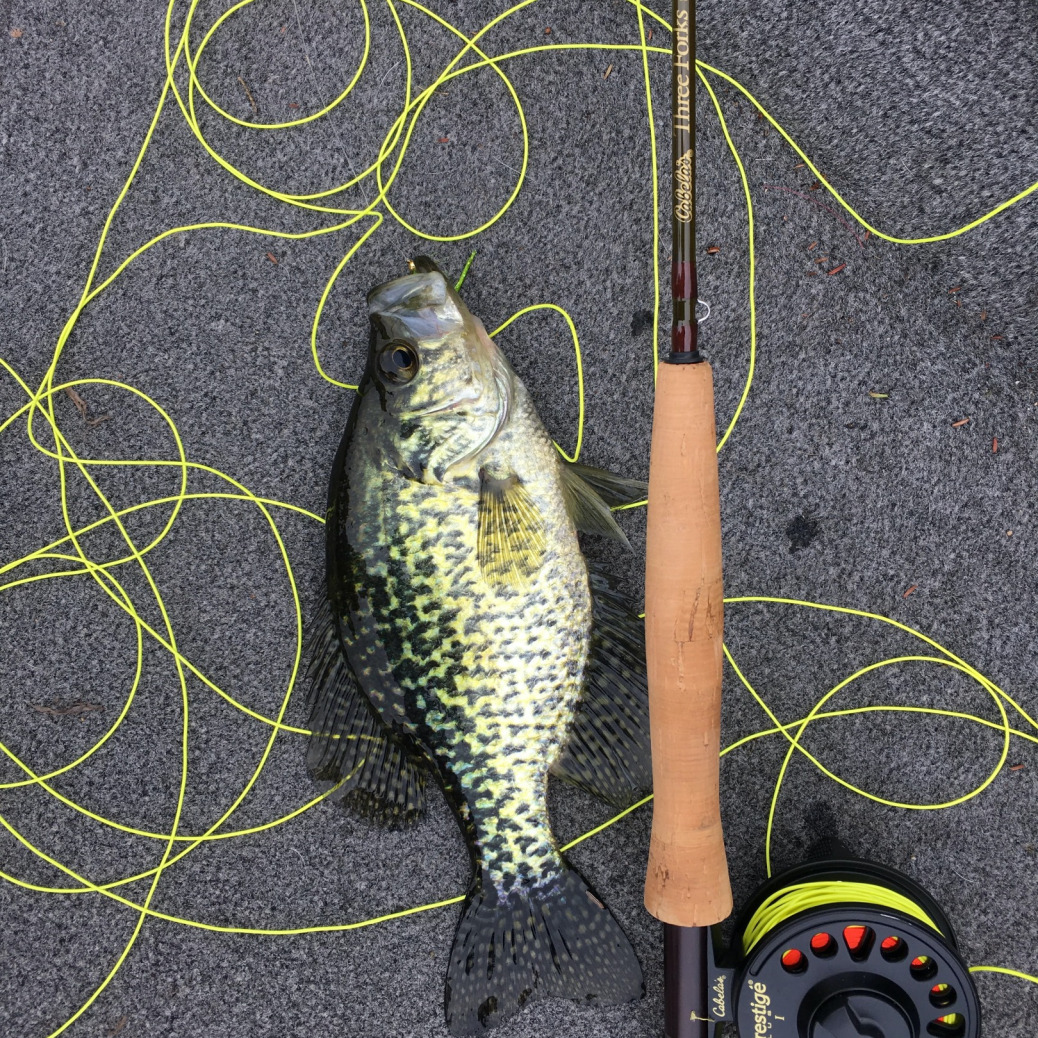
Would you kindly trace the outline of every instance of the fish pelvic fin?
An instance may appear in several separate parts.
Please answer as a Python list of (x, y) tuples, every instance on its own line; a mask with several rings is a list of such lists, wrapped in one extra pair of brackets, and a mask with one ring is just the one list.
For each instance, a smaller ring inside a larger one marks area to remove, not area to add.
[(644, 624), (602, 569), (589, 563), (589, 579), (593, 604), (592, 634), (583, 693), (566, 743), (551, 772), (617, 807), (627, 807), (651, 789), (652, 782)]
[(515, 889), (506, 895), (480, 881), (466, 900), (451, 952), (445, 989), (445, 1011), (448, 1028), (454, 1036), (478, 1036), (508, 1020), (531, 999), (552, 996), (602, 1003), (622, 1003), (640, 998), (644, 992), (642, 973), (633, 948), (614, 917), (576, 872), (567, 870), (542, 885), (525, 889)]
[(421, 819), (425, 809), (425, 769), (397, 736), (383, 724), (358, 685), (344, 653), (338, 624), (326, 595), (321, 608), (311, 628), (308, 647), (311, 662), (306, 675), (310, 683), (310, 739), (307, 752), (307, 765), (315, 781), (325, 789), (343, 783), (330, 797), (357, 816), (392, 829), (411, 828)]
[(481, 469), (478, 515), (477, 554), (482, 574), (488, 584), (526, 588), (543, 561), (547, 545), (543, 518), (522, 482), (514, 474), (499, 479)]
[(563, 493), (567, 509), (578, 530), (616, 540), (630, 547), (627, 537), (617, 523), (609, 506), (629, 504), (644, 498), (647, 492), (647, 484), (642, 481), (629, 479), (607, 471), (559, 459)]

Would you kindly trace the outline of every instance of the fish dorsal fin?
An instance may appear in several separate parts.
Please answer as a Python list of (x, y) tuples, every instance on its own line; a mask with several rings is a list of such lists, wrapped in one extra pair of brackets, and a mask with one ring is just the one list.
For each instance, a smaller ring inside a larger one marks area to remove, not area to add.
[(632, 503), (643, 497), (648, 486), (641, 481), (627, 479), (609, 472), (575, 463), (563, 463), (560, 467), (563, 491), (567, 509), (578, 530), (620, 541), (630, 547), (626, 536), (617, 523), (609, 506)]
[(491, 585), (525, 588), (542, 564), (546, 548), (544, 522), (540, 512), (520, 478), (513, 474), (497, 478), (481, 468), (478, 513), (477, 553), (483, 577)]
[(603, 571), (589, 565), (589, 579), (593, 601), (592, 639), (586, 669), (583, 695), (565, 747), (551, 772), (618, 807), (627, 806), (651, 787), (651, 769), (644, 625)]
[(342, 649), (338, 627), (325, 594), (321, 610), (312, 627), (309, 639), (311, 699), (310, 725), (312, 732), (307, 753), (307, 765), (315, 780), (324, 787), (343, 782), (331, 797), (353, 813), (388, 828), (411, 828), (424, 813), (425, 768), (408, 748), (378, 719), (358, 684)]

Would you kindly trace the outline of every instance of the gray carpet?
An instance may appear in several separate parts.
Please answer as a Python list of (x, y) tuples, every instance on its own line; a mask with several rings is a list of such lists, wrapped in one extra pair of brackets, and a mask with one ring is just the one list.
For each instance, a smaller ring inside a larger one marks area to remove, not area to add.
[[(889, 616), (935, 638), (1035, 713), (1035, 420), (1035, 204), (1029, 199), (965, 236), (934, 244), (896, 247), (849, 225), (793, 152), (733, 89), (713, 80), (750, 180), (756, 224), (759, 355), (752, 394), (720, 461), (727, 593), (828, 601)], [(703, 2), (698, 13), (699, 56), (745, 83), (875, 227), (908, 238), (963, 226), (1038, 178), (1036, 10), (1029, 2)], [(555, 302), (570, 311), (582, 338), (587, 404), (584, 461), (645, 476), (651, 412), (651, 334), (638, 315), (653, 305), (649, 141), (639, 54), (575, 50), (524, 57), (507, 63), (529, 127), (530, 162), (520, 196), (501, 220), (474, 240), (424, 244), (389, 218), (338, 279), (317, 338), (325, 370), (347, 383), (359, 377), (366, 339), (362, 295), (421, 250), (455, 273), (479, 249), (463, 293), (490, 329), (530, 302)], [(315, 373), (308, 331), (323, 285), (360, 232), (290, 242), (219, 229), (174, 236), (147, 253), (85, 312), (61, 356), (56, 381), (113, 378), (147, 393), (174, 421), (189, 459), (222, 470), (260, 496), (323, 512), (327, 475), (351, 398)], [(145, 134), (163, 82), (163, 4), (4, 0), (0, 20), (0, 356), (37, 387), (85, 279), (100, 230)], [(102, 995), (64, 1033), (86, 1036), (438, 1036), (442, 1030), (442, 989), (456, 906), (358, 931), (281, 937), (225, 935), (149, 918)], [(1014, 739), (1004, 768), (979, 797), (942, 812), (879, 806), (835, 784), (802, 758), (792, 761), (776, 810), (771, 856), (777, 869), (803, 860), (820, 805), (828, 805), (845, 843), (922, 881), (953, 919), (966, 961), (1035, 971), (1036, 773), (1034, 745)], [(285, 928), (351, 921), (461, 893), (468, 859), (446, 805), (435, 797), (427, 820), (413, 833), (383, 833), (323, 805), (275, 829), (203, 846), (163, 873), (151, 905), (170, 916), (231, 926)], [(296, 650), (292, 599), (274, 535), (253, 504), (189, 501), (148, 561), (184, 657), (241, 703), (268, 717), (280, 709)], [(38, 772), (75, 760), (113, 726), (135, 681), (137, 627), (91, 578), (68, 575), (0, 593), (4, 746)], [(13, 1038), (44, 1038), (76, 1012), (116, 966), (139, 918), (132, 909), (94, 893), (46, 894), (0, 882), (0, 1032)], [(356, 69), (365, 35), (358, 5), (271, 0), (242, 10), (215, 38), (199, 69), (213, 100), (240, 118), (268, 121), (318, 110)], [(487, 70), (452, 82), (423, 113), (390, 198), (397, 212), (430, 233), (455, 235), (488, 220), (508, 198), (523, 156), (517, 113), (499, 77)], [(371, 61), (349, 102), (313, 126), (261, 135), (200, 114), (212, 146), (260, 182), (289, 191), (319, 191), (368, 168), (401, 103), (405, 64), (388, 6), (373, 4)], [(1002, 738), (989, 727), (924, 715), (876, 714), (818, 723), (803, 743), (846, 781), (894, 801), (940, 803), (970, 792), (998, 765)], [(123, 723), (88, 763), (54, 780), (56, 791), (98, 814), (143, 831), (169, 832), (181, 779), (182, 692), (169, 653), (145, 634), (139, 686)], [(783, 719), (795, 719), (860, 665), (928, 648), (880, 623), (781, 606), (734, 605), (727, 612), (727, 642), (746, 675)], [(179, 224), (216, 219), (299, 232), (322, 219), (259, 196), (215, 165), (170, 103), (104, 252), (102, 274), (151, 236)], [(651, 813), (645, 808), (571, 854), (633, 939), (648, 986), (640, 1004), (601, 1008), (540, 1000), (500, 1031), (501, 1036), (658, 1036), (662, 1021), (660, 927), (640, 907)], [(747, 218), (739, 178), (705, 91), (698, 90), (700, 292), (713, 306), (702, 344), (714, 364), (719, 421), (731, 416), (748, 369)], [(203, 832), (231, 805), (259, 764), (269, 730), (188, 677), (187, 791), (179, 832)], [(97, 884), (148, 871), (162, 859), (162, 842), (104, 827), (37, 789), (3, 789), (2, 818), (41, 850)], [(34, 448), (21, 418), (0, 434), (0, 565), (47, 545), (64, 533), (57, 465)], [(767, 811), (787, 744), (774, 736), (734, 751), (722, 764), (722, 799), (737, 903), (763, 879)], [(90, 424), (64, 393), (54, 403), (63, 434), (83, 458), (176, 458), (173, 436), (157, 411), (125, 390), (81, 384)], [(560, 444), (574, 443), (577, 400), (571, 342), (558, 315), (533, 314), (499, 338)], [(622, 0), (584, 4), (539, 0), (486, 37), (491, 54), (546, 42), (638, 42), (635, 9)], [(873, 672), (837, 696), (837, 706), (889, 703), (941, 706), (998, 720), (994, 701), (960, 671), (916, 662)], [(300, 736), (283, 735), (227, 828), (244, 829), (284, 815), (312, 797)], [(988, 1034), (1021, 1038), (1036, 1031), (1038, 988), (1004, 976), (978, 977)], [(275, 517), (308, 615), (322, 579), (322, 531), (312, 520), (280, 509)], [(175, 470), (93, 468), (93, 476), (119, 508), (178, 493)], [(453, 57), (457, 40), (400, 4), (421, 87)], [(573, 789), (550, 790), (557, 835), (566, 840), (609, 817), (607, 808)], [(78, 886), (2, 833), (0, 869), (30, 885)], [(767, 726), (766, 716), (729, 671), (723, 720), (726, 743)], [(626, 513), (633, 554), (587, 542), (640, 598), (645, 519)], [(494, 0), (438, 0), (432, 6), (470, 35), (505, 7)], [(112, 570), (148, 624), (163, 622), (139, 566)], [(66, 497), (77, 526), (105, 514), (83, 478), (71, 475)], [(666, 156), (667, 60), (652, 58), (657, 133)], [(164, 505), (126, 520), (137, 545), (147, 544), (172, 514)], [(118, 558), (124, 543), (106, 528), (82, 542), (93, 560)], [(0, 373), (0, 415), (23, 406), (24, 393)], [(62, 570), (54, 559), (8, 570), (3, 582)], [(138, 904), (149, 892), (147, 879), (113, 889)], [(193, 473), (189, 491), (226, 490), (218, 478)], [(194, 41), (223, 9), (203, 1)], [(285, 719), (305, 723), (303, 695), (294, 696)], [(24, 777), (5, 757), (0, 781)], [(101, 709), (47, 714), (78, 702)]]

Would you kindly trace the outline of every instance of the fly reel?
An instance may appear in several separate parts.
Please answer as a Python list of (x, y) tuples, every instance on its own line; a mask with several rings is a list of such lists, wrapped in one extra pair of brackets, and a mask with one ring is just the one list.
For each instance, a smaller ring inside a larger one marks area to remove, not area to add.
[(761, 887), (737, 919), (733, 946), (726, 951), (708, 946), (701, 1012), (691, 1014), (688, 1031), (678, 1030), (671, 1038), (712, 1035), (721, 1021), (734, 1021), (740, 1038), (979, 1038), (980, 1010), (976, 989), (958, 950), (950, 921), (935, 901), (914, 881), (891, 868), (843, 856), (794, 867)]

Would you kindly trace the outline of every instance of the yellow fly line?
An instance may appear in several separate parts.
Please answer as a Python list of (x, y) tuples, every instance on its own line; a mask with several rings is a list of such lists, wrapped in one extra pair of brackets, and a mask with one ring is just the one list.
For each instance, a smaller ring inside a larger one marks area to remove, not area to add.
[[(82, 313), (144, 253), (177, 234), (233, 233), (297, 240), (324, 235), (345, 235), (343, 255), (324, 284), (311, 324), (310, 343), (315, 372), (332, 384), (354, 390), (356, 385), (330, 374), (321, 360), (320, 319), (339, 275), (389, 219), (429, 242), (471, 240), (504, 217), (520, 194), (529, 164), (530, 134), (513, 76), (527, 55), (551, 53), (562, 63), (570, 51), (637, 51), (642, 65), (653, 206), (651, 217), (654, 305), (652, 370), (656, 369), (660, 300), (657, 154), (650, 69), (670, 56), (669, 46), (651, 46), (647, 20), (669, 34), (668, 22), (636, 0), (627, 0), (632, 14), (631, 39), (607, 43), (549, 43), (494, 53), (493, 31), (537, 0), (521, 0), (470, 35), (417, 0), (386, 0), (406, 68), (398, 111), (366, 169), (342, 184), (294, 194), (261, 183), (234, 165), (211, 141), (206, 128), (214, 118), (263, 134), (314, 124), (346, 102), (367, 68), (373, 47), (369, 3), (356, 0), (364, 30), (360, 59), (336, 96), (320, 109), (292, 120), (259, 124), (236, 118), (215, 103), (198, 75), (201, 57), (223, 28), (254, 0), (239, 0), (202, 31), (193, 25), (199, 0), (169, 0), (164, 25), (165, 80), (135, 161), (104, 222), (82, 290), (55, 343), (48, 368), (34, 389), (10, 358), (0, 357), (0, 374), (18, 386), (24, 402), (0, 419), (0, 435), (13, 436), (20, 427), (53, 478), (65, 530), (23, 556), (0, 564), (0, 591), (11, 595), (46, 581), (90, 580), (124, 614), (136, 648), (135, 672), (115, 721), (83, 754), (43, 773), (0, 741), (0, 750), (23, 777), (0, 784), (0, 790), (36, 786), (59, 803), (100, 826), (156, 842), (156, 865), (101, 884), (50, 854), (2, 815), (0, 823), (12, 838), (66, 879), (64, 885), (34, 883), (5, 870), (0, 876), (14, 886), (42, 893), (98, 895), (124, 906), (134, 919), (131, 935), (93, 991), (48, 1038), (58, 1036), (86, 1012), (122, 966), (149, 916), (201, 929), (244, 934), (281, 935), (356, 929), (458, 903), (460, 895), (361, 920), (277, 929), (209, 924), (151, 908), (162, 873), (208, 842), (256, 834), (293, 821), (333, 792), (310, 798), (283, 816), (243, 828), (225, 828), (254, 788), (279, 736), (296, 738), (310, 733), (284, 721), (301, 670), (303, 622), (300, 596), (280, 524), (284, 515), (301, 515), (318, 529), (324, 518), (294, 504), (257, 495), (231, 475), (192, 457), (172, 416), (149, 393), (126, 383), (106, 378), (57, 379), (62, 352)], [(1017, 702), (973, 667), (925, 635), (886, 617), (846, 607), (764, 596), (729, 598), (729, 607), (752, 603), (841, 614), (855, 622), (890, 625), (927, 646), (923, 651), (868, 664), (824, 694), (805, 717), (783, 722), (725, 648), (732, 670), (769, 717), (770, 726), (742, 737), (724, 749), (726, 755), (761, 739), (784, 739), (789, 745), (775, 785), (768, 822), (767, 863), (779, 794), (790, 762), (797, 754), (845, 788), (879, 803), (923, 811), (949, 807), (979, 795), (1004, 768), (1013, 739), (1038, 742), (1038, 724)], [(148, 557), (166, 539), (184, 509), (201, 500), (258, 511), (272, 536), (293, 604), (296, 645), (290, 674), (273, 717), (251, 708), (213, 680), (183, 652)], [(423, 110), (444, 85), (488, 68), (500, 80), (514, 109), (522, 141), (522, 163), (506, 201), (492, 217), (462, 233), (442, 236), (422, 229), (400, 214), (389, 199)], [(875, 712), (911, 712), (986, 727), (1002, 734), (1002, 749), (988, 776), (974, 788), (939, 804), (900, 804), (851, 785), (815, 758), (804, 746), (804, 734), (811, 726)], [(203, 149), (226, 173), (280, 204), (312, 214), (314, 227), (294, 232), (224, 221), (211, 221), (168, 228), (135, 249), (100, 275), (110, 229), (134, 182), (170, 99)], [(146, 645), (161, 646), (176, 669), (182, 708), (177, 806), (167, 832), (143, 829), (100, 814), (60, 792), (53, 782), (84, 764), (111, 739), (131, 710), (139, 687)], [(189, 674), (266, 732), (264, 747), (249, 778), (205, 832), (181, 832), (181, 818), (188, 786)], [(80, 456), (62, 431), (54, 403), (61, 392), (101, 385), (141, 400), (165, 427), (171, 447), (166, 457), (105, 459)], [(915, 239), (883, 232), (853, 209), (786, 131), (745, 87), (720, 69), (698, 61), (698, 71), (738, 170), (747, 210), (750, 330), (743, 390), (718, 442), (718, 451), (729, 441), (752, 392), (757, 346), (753, 204), (748, 178), (714, 87), (721, 80), (738, 90), (778, 132), (849, 215), (877, 238), (905, 245), (942, 241), (970, 231), (1036, 191), (1036, 182), (960, 228)], [(999, 722), (968, 712), (889, 704), (843, 709), (830, 702), (858, 678), (881, 668), (922, 664), (949, 668), (971, 678), (996, 707)], [(171, 470), (176, 491), (118, 509), (97, 481), (106, 467)], [(404, 7), (421, 19), (418, 35), (434, 23), (460, 41), (455, 55), (428, 84), (415, 83), (412, 37), (400, 15)], [(579, 458), (584, 432), (584, 373), (578, 329), (564, 308), (547, 300), (524, 306), (492, 333), (497, 336), (526, 314), (546, 309), (560, 315), (572, 338), (578, 395), (575, 442), (569, 460)], [(103, 511), (101, 518), (82, 523), (75, 518), (69, 487), (72, 478), (82, 479)], [(152, 510), (167, 517), (158, 534), (138, 545), (126, 525), (127, 517)], [(835, 897), (831, 884), (825, 890), (796, 892), (767, 908), (761, 925), (813, 897)], [(93, 558), (89, 549), (92, 534), (103, 527), (116, 532), (124, 546), (114, 557)], [(649, 801), (651, 796), (565, 845), (564, 851), (590, 838)], [(976, 966), (974, 971), (1000, 973), (1037, 983), (1034, 976), (999, 966)], [(146, 879), (147, 886), (130, 897), (118, 890)], [(219, 480), (222, 490), (198, 489), (202, 477)], [(146, 601), (136, 602), (129, 589), (146, 583)]]
[(741, 935), (743, 954), (747, 955), (768, 934), (799, 913), (815, 909), (853, 903), (887, 909), (918, 920), (940, 934), (940, 929), (929, 915), (911, 899), (884, 886), (870, 883), (828, 880), (793, 884), (772, 894), (758, 907)]

